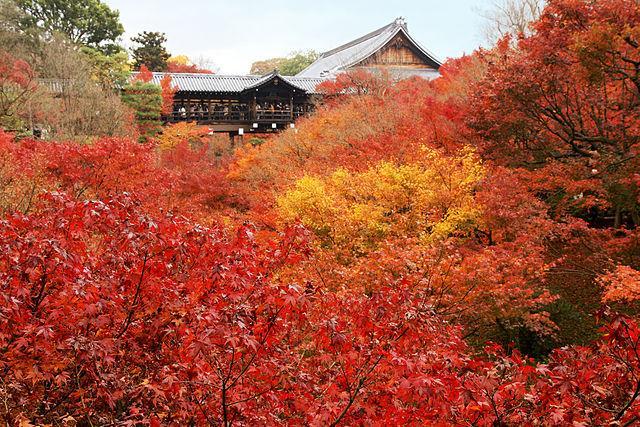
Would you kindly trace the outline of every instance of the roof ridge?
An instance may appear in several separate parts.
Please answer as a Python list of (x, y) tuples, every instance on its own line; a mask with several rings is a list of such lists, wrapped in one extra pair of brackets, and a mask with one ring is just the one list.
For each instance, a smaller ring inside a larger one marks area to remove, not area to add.
[(296, 76), (280, 76), (286, 79), (295, 79), (314, 80), (326, 80), (326, 78), (322, 77), (303, 76), (299, 76), (295, 75)]
[[(166, 75), (175, 76), (192, 77), (215, 78), (259, 78), (262, 77), (257, 75), (233, 74), (228, 74), (206, 73), (185, 73), (163, 72), (152, 72), (153, 75)], [(139, 71), (135, 71), (130, 74), (139, 74)]]
[[(212, 78), (216, 79), (220, 78), (229, 79), (239, 79), (237, 78), (256, 80), (260, 80), (272, 74), (273, 72), (266, 74), (262, 76), (253, 74), (227, 74), (205, 73), (182, 73), (160, 72), (152, 72), (153, 75), (161, 76), (168, 75), (179, 77), (187, 77), (191, 78), (196, 77)], [(294, 78), (295, 79), (316, 79), (325, 80), (322, 78), (316, 77), (294, 76), (285, 76), (278, 74), (278, 76), (286, 80)], [(65, 80), (63, 79), (49, 79), (41, 78), (38, 80)], [(139, 74), (139, 71), (134, 71), (130, 74), (135, 75)]]
[(351, 41), (337, 47), (328, 51), (324, 52), (320, 55), (320, 58), (327, 56), (329, 56), (353, 46), (363, 42), (369, 39), (379, 35), (390, 28), (395, 27), (399, 25), (399, 17), (390, 23), (380, 28)]

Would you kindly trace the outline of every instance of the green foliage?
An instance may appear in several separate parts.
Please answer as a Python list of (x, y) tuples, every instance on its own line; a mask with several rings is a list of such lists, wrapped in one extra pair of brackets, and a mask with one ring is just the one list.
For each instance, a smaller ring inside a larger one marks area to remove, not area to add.
[(280, 74), (287, 76), (292, 76), (297, 74), (304, 69), (318, 58), (318, 53), (312, 50), (300, 51), (292, 52), (288, 57), (278, 57), (254, 62), (251, 67), (250, 74), (267, 74), (275, 69), (279, 70)]
[[(84, 140), (100, 135), (108, 136), (123, 135), (131, 131), (131, 112), (123, 106), (116, 88), (122, 88), (128, 78), (129, 68), (127, 54), (107, 40), (94, 39), (95, 43), (87, 43), (88, 33), (79, 39), (69, 39), (73, 31), (91, 31), (89, 23), (66, 22), (70, 27), (69, 32), (49, 29), (55, 24), (37, 20), (34, 14), (30, 14), (24, 9), (35, 8), (35, 3), (24, 3), (20, 9), (10, 0), (0, 0), (0, 47), (21, 63), (27, 64), (32, 71), (35, 90), (29, 90), (26, 96), (6, 82), (1, 84), (9, 98), (19, 101), (9, 121), (3, 119), (3, 126), (12, 129), (41, 129), (46, 137), (63, 139)], [(59, 10), (65, 4), (40, 2), (39, 7), (51, 7), (46, 13), (58, 12), (63, 16), (72, 12)], [(98, 19), (99, 13), (86, 12), (92, 3), (82, 3), (88, 19)], [(9, 75), (9, 82), (21, 73)], [(36, 85), (36, 77), (42, 80)]]
[(149, 32), (145, 31), (130, 39), (139, 45), (132, 50), (132, 54), (134, 62), (135, 69), (139, 69), (144, 64), (150, 71), (165, 71), (167, 68), (167, 62), (171, 55), (167, 51), (164, 45), (167, 40), (165, 34), (160, 32)]
[(26, 18), (24, 12), (17, 7), (13, 1), (9, 0), (0, 0), (0, 46), (8, 52), (23, 59), (30, 53), (36, 51), (40, 44), (40, 30), (36, 28), (24, 29), (22, 24)]
[(295, 52), (287, 58), (283, 62), (280, 66), (279, 70), (282, 75), (293, 75), (297, 74), (308, 66), (315, 61), (318, 57), (318, 53), (312, 50), (304, 52)]
[(253, 62), (250, 71), (251, 74), (257, 75), (261, 75), (266, 74), (274, 70), (279, 68), (282, 62), (285, 58), (280, 57), (276, 58), (272, 58)]
[(85, 59), (91, 64), (92, 79), (99, 84), (106, 90), (111, 90), (123, 87), (126, 83), (130, 75), (131, 68), (129, 62), (128, 54), (124, 51), (117, 52), (111, 55), (107, 55), (96, 49), (88, 47), (83, 47), (81, 51)]
[(257, 137), (253, 137), (248, 140), (249, 144), (253, 146), (257, 146), (262, 145), (265, 141), (265, 139)]
[(45, 35), (52, 35), (58, 33), (63, 34), (73, 42), (94, 48), (106, 54), (113, 53), (121, 49), (116, 43), (117, 39), (124, 33), (124, 29), (119, 19), (119, 12), (110, 8), (99, 0), (16, 0), (16, 6), (25, 13), (20, 27), (26, 30), (36, 28), (43, 31)]
[(135, 81), (125, 87), (122, 97), (122, 101), (127, 105), (133, 109), (138, 127), (139, 131), (139, 142), (145, 142), (156, 135), (161, 129), (161, 124), (160, 120), (162, 105), (162, 97), (160, 87), (151, 83), (147, 83), (139, 81)]

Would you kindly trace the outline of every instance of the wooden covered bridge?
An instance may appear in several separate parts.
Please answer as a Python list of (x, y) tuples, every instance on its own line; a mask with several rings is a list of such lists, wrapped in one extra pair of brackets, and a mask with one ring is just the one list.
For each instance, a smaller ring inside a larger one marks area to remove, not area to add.
[[(285, 77), (275, 71), (263, 76), (247, 75), (243, 76), (208, 74), (195, 74), (177, 73), (169, 74), (173, 85), (177, 90), (174, 99), (173, 112), (162, 119), (167, 122), (190, 121), (209, 126), (214, 132), (252, 132), (269, 132), (288, 127), (298, 118), (311, 111), (318, 94), (315, 87), (325, 79), (309, 77)], [(153, 73), (153, 83), (159, 84), (168, 73)]]

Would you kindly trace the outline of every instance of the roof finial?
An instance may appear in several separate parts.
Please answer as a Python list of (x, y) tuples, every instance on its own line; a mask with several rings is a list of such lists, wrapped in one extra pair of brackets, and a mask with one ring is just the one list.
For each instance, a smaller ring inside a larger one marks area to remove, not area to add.
[(407, 24), (406, 25), (406, 21), (404, 17), (397, 17), (394, 22), (396, 26), (400, 26), (406, 28)]

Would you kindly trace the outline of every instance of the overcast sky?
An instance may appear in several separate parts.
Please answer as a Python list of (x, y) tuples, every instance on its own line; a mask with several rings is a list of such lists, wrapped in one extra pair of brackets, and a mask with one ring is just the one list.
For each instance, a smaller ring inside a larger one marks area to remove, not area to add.
[(129, 46), (131, 37), (144, 30), (165, 32), (168, 39), (167, 48), (172, 55), (184, 54), (192, 58), (204, 57), (212, 60), (220, 74), (242, 74), (248, 72), (253, 61), (278, 56), (286, 56), (290, 51), (311, 49), (325, 51), (379, 28), (400, 16), (406, 18), (410, 34), (440, 59), (459, 56), (472, 51), (480, 45), (482, 21), (478, 11), (486, 10), (491, 0), (307, 0), (273, 0), (267, 1), (244, 0), (103, 0), (119, 12), (126, 31), (124, 44)]

